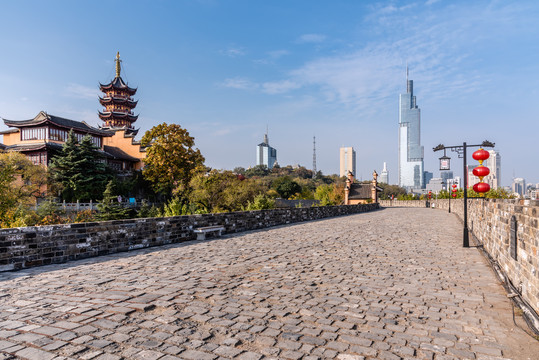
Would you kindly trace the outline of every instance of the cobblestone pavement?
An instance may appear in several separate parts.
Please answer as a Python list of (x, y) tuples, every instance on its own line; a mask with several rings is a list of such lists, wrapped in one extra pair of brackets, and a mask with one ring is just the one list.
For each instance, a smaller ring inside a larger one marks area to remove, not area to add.
[(419, 358), (424, 359), (538, 359), (539, 343), (512, 325), (510, 302), (477, 248), (461, 248), (462, 227), (456, 217), (438, 210), (393, 208), (379, 211), (223, 237), (217, 240), (197, 241), (10, 273), (0, 273), (0, 359), (22, 358), (31, 359), (202, 359), (338, 359), (342, 360)]

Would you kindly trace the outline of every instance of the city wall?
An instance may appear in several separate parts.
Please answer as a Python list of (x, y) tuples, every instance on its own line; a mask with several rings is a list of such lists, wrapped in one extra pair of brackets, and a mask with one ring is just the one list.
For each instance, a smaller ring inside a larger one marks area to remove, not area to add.
[[(473, 236), (482, 244), (484, 249), (497, 264), (523, 298), (535, 311), (539, 314), (539, 266), (538, 262), (539, 232), (539, 201), (525, 200), (491, 199), (468, 199), (468, 227)], [(380, 202), (381, 207), (399, 206), (404, 207), (426, 207), (426, 202), (422, 200), (410, 201), (385, 200)], [(450, 200), (451, 212), (463, 219), (463, 199)], [(442, 199), (438, 200), (431, 200), (429, 205), (435, 209), (441, 209), (447, 211), (449, 207), (449, 199)], [(513, 216), (516, 223), (513, 239), (516, 251), (511, 252), (511, 220)]]
[(378, 204), (363, 204), (350, 206), (330, 206), (306, 208), (295, 208), (268, 210), (154, 218), (124, 220), (18, 228), (0, 229), (0, 271), (8, 271), (49, 264), (56, 263), (149, 247), (181, 242), (196, 239), (192, 229), (205, 226), (220, 225), (225, 227), (225, 234), (261, 229), (274, 226), (365, 212), (378, 209)]

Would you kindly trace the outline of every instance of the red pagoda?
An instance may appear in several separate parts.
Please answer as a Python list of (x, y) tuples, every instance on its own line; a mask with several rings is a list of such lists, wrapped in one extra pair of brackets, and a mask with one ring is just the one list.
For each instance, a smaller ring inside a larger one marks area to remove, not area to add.
[(121, 62), (119, 52), (116, 57), (116, 76), (109, 84), (100, 84), (100, 89), (105, 95), (99, 98), (100, 103), (105, 107), (104, 111), (99, 113), (100, 119), (104, 121), (104, 128), (122, 128), (133, 129), (133, 124), (139, 116), (134, 114), (132, 110), (136, 107), (137, 103), (132, 97), (138, 89), (129, 87), (120, 76), (121, 68)]

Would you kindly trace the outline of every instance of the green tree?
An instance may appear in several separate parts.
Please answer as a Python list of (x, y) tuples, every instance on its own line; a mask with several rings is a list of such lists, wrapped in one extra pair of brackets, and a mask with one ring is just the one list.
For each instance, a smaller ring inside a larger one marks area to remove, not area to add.
[(168, 196), (173, 192), (178, 193), (186, 193), (188, 189), (188, 185), (195, 172), (203, 166), (204, 159), (199, 150), (194, 148), (195, 143), (194, 138), (190, 136), (188, 131), (184, 129), (179, 125), (175, 124), (169, 125), (164, 123), (154, 127), (145, 133), (141, 140), (141, 146), (146, 147), (146, 152), (147, 156), (144, 160), (144, 165), (143, 173), (144, 177), (152, 183), (155, 190)]
[(81, 141), (78, 148), (80, 155), (80, 161), (79, 166), (83, 171), (83, 175), (77, 185), (77, 199), (84, 200), (97, 199), (102, 196), (108, 182), (113, 177), (108, 171), (104, 161), (104, 157), (97, 146), (93, 144), (91, 135), (86, 135)]
[(246, 169), (242, 167), (235, 167), (233, 170), (234, 173), (240, 175), (245, 175), (246, 171)]
[(273, 181), (272, 188), (276, 190), (283, 199), (288, 199), (292, 196), (296, 194), (301, 192), (301, 187), (298, 183), (288, 176), (280, 177)]
[(76, 198), (76, 190), (78, 182), (82, 179), (81, 158), (78, 146), (78, 141), (72, 129), (69, 133), (60, 153), (53, 157), (49, 167), (49, 171), (52, 178), (60, 188), (62, 197), (64, 200), (71, 201)]
[(258, 194), (253, 200), (252, 202), (248, 201), (247, 207), (244, 209), (247, 211), (257, 210), (272, 209), (275, 207), (275, 200), (268, 196), (264, 194)]
[(397, 185), (391, 185), (383, 183), (378, 183), (378, 186), (382, 188), (382, 190), (379, 194), (379, 198), (380, 200), (384, 200), (391, 199), (392, 195), (394, 199), (395, 199), (402, 195), (406, 195), (407, 193), (406, 189), (401, 187)]
[(125, 219), (130, 218), (131, 212), (129, 208), (125, 208), (118, 203), (117, 196), (113, 191), (113, 182), (111, 179), (107, 184), (106, 188), (103, 194), (103, 198), (101, 202), (97, 205), (98, 213), (95, 217), (99, 220), (110, 220)]
[(79, 144), (76, 136), (71, 129), (60, 153), (53, 157), (49, 170), (52, 178), (60, 188), (63, 200), (74, 201), (78, 200), (87, 201), (101, 197), (108, 181), (112, 176), (103, 162), (103, 157), (96, 146), (92, 142), (92, 136), (86, 135)]
[(344, 184), (322, 184), (316, 188), (315, 195), (314, 194), (315, 199), (319, 200), (321, 206), (335, 205), (339, 205), (343, 203), (344, 199)]
[(266, 176), (270, 173), (266, 165), (257, 165), (254, 167), (250, 168), (245, 171), (245, 176), (250, 177), (261, 177)]
[(243, 208), (259, 194), (264, 192), (264, 188), (258, 182), (253, 179), (246, 179), (242, 180), (235, 174), (230, 171), (211, 170), (209, 173), (198, 173), (192, 180), (190, 184), (191, 191), (189, 195), (189, 201), (197, 206), (198, 209), (208, 212), (217, 212), (238, 211)]

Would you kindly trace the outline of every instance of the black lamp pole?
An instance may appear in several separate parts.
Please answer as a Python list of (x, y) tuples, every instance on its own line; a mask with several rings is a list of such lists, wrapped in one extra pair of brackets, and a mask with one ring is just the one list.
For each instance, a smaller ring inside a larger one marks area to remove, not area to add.
[(453, 151), (457, 152), (459, 158), (462, 157), (463, 159), (464, 189), (464, 214), (463, 243), (463, 247), (469, 247), (469, 237), (467, 215), (467, 204), (468, 198), (467, 193), (468, 183), (467, 179), (468, 175), (467, 170), (467, 147), (493, 147), (496, 145), (489, 141), (485, 140), (482, 144), (474, 145), (468, 145), (464, 141), (462, 146), (445, 146), (441, 144), (434, 148), (433, 149), (434, 152), (441, 150), (450, 149)]
[(469, 245), (468, 220), (467, 222), (467, 201), (468, 199), (467, 194), (468, 184), (467, 177), (468, 179), (467, 162), (467, 146), (465, 141), (463, 144), (463, 158), (464, 190), (464, 218), (463, 241), (463, 247), (467, 248)]

